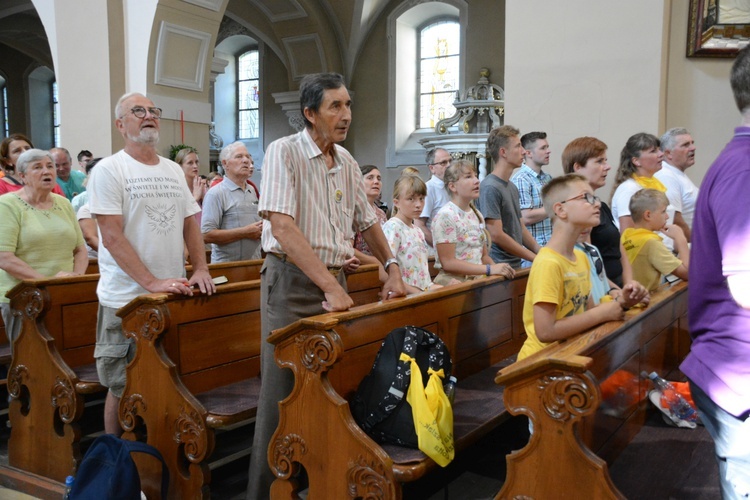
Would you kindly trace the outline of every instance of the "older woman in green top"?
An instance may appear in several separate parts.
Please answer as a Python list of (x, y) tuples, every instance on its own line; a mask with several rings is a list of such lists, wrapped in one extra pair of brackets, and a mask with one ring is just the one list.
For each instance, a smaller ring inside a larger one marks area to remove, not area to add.
[(6, 293), (21, 280), (80, 275), (84, 273), (88, 264), (88, 257), (82, 234), (71, 205), (67, 199), (51, 192), (56, 185), (56, 169), (49, 152), (32, 149), (21, 154), (17, 161), (16, 172), (24, 182), (23, 188), (18, 191), (0, 196), (0, 308), (11, 348), (20, 330), (20, 320), (13, 317)]

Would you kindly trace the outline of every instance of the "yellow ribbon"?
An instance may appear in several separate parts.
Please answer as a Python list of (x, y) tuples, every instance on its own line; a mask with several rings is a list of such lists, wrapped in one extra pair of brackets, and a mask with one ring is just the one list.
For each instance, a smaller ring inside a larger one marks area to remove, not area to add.
[(655, 177), (651, 177), (639, 176), (634, 173), (633, 178), (638, 184), (644, 188), (649, 189), (654, 189), (664, 193), (668, 189)]
[(407, 395), (407, 400), (411, 407), (417, 436), (419, 449), (441, 466), (445, 467), (451, 462), (455, 455), (453, 443), (453, 415), (452, 408), (443, 388), (441, 381), (444, 377), (443, 369), (436, 371), (428, 369), (429, 378), (427, 386), (424, 386), (421, 371), (415, 359), (401, 352), (400, 360), (411, 362), (411, 379)]
[(644, 247), (647, 241), (653, 239), (662, 239), (659, 235), (654, 232), (644, 228), (627, 228), (623, 233), (621, 237), (621, 241), (629, 260), (632, 264), (637, 256)]

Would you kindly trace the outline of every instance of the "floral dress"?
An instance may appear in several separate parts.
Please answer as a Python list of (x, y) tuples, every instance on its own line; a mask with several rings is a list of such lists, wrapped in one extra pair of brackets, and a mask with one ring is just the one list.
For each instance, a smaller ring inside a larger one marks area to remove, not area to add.
[[(456, 258), (474, 264), (482, 264), (482, 256), (486, 241), (484, 225), (473, 209), (465, 212), (452, 202), (450, 202), (443, 206), (436, 216), (432, 224), (433, 243), (436, 249), (439, 243), (450, 243), (455, 244)], [(435, 267), (442, 270), (442, 266), (436, 256)], [(454, 278), (465, 280), (467, 277), (450, 275)]]
[(425, 291), (431, 284), (428, 263), (428, 249), (423, 232), (413, 225), (409, 226), (397, 217), (393, 217), (384, 224), (383, 229), (392, 252), (398, 261), (403, 281), (409, 285)]

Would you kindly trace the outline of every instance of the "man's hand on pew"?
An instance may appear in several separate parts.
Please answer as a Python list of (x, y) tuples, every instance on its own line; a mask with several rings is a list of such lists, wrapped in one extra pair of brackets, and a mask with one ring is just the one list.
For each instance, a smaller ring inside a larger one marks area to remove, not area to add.
[(158, 293), (162, 292), (188, 295), (192, 295), (192, 291), (186, 278), (169, 278), (165, 279), (158, 279), (153, 281), (150, 285), (145, 287), (149, 293)]
[(215, 292), (216, 288), (213, 280), (207, 269), (199, 269), (195, 270), (188, 283), (187, 290), (188, 288), (189, 295), (192, 295), (192, 291), (190, 287), (197, 284), (201, 292), (206, 294), (211, 295)]
[(399, 266), (395, 265), (391, 265), (386, 271), (388, 274), (388, 278), (383, 287), (381, 294), (381, 300), (388, 300), (393, 298), (405, 296), (406, 294), (406, 289), (401, 276), (401, 272)]
[(325, 292), (325, 296), (326, 300), (322, 302), (322, 306), (326, 312), (346, 311), (355, 304), (354, 302), (344, 289), (340, 285), (333, 291), (329, 292)]

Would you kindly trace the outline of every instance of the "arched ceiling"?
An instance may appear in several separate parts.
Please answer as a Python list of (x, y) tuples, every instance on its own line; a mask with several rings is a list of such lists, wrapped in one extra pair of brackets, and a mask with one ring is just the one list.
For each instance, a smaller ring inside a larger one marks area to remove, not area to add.
[(253, 31), (262, 31), (257, 35), (273, 48), (293, 73), (297, 63), (305, 63), (294, 59), (303, 59), (310, 56), (310, 51), (301, 46), (315, 43), (319, 44), (328, 70), (341, 71), (347, 78), (351, 76), (356, 60), (370, 31), (380, 15), (392, 0), (230, 0), (224, 14)]
[(28, 56), (39, 64), (52, 68), (52, 59), (46, 33), (33, 5), (31, 0), (1, 0), (0, 5), (0, 46), (5, 46)]
[[(225, 15), (246, 27), (278, 54), (290, 71), (290, 79), (294, 80), (312, 66), (307, 61), (311, 55), (319, 58), (322, 69), (340, 71), (348, 79), (351, 75), (362, 46), (377, 19), (389, 4), (399, 0), (228, 0)], [(39, 64), (52, 68), (52, 59), (45, 31), (31, 0), (1, 0), (0, 5), (0, 44), (26, 55)]]

